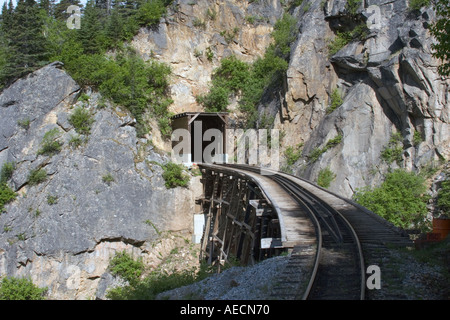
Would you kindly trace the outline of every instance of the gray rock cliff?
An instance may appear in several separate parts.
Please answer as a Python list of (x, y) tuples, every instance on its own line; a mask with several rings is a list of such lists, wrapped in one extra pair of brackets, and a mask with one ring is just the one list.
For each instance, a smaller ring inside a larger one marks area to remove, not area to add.
[[(98, 108), (99, 95), (91, 92), (89, 101), (76, 101), (81, 88), (55, 63), (35, 72), (13, 84), (0, 95), (0, 165), (11, 161), (16, 168), (9, 183), (18, 194), (17, 200), (6, 206), (6, 212), (0, 215), (0, 275), (30, 277), (37, 286), (49, 288), (49, 297), (53, 299), (82, 299), (95, 297), (101, 279), (105, 279), (109, 261), (117, 251), (127, 250), (150, 264), (156, 253), (151, 245), (159, 236), (159, 230), (185, 232), (187, 237), (191, 228), (195, 193), (193, 187), (200, 185), (197, 180), (191, 178), (191, 189), (184, 188), (166, 189), (162, 175), (162, 168), (155, 163), (163, 164), (169, 160), (168, 156), (157, 152), (148, 140), (136, 138), (134, 123), (128, 114), (116, 107)], [(89, 136), (79, 136), (67, 120), (76, 108), (82, 106), (90, 111), (94, 121)], [(44, 134), (53, 129), (59, 130), (57, 140), (62, 146), (61, 151), (51, 155), (39, 154)], [(46, 180), (36, 185), (27, 182), (32, 169), (43, 169), (46, 173)], [(77, 147), (70, 143), (74, 136), (87, 140)], [(18, 124), (23, 120), (30, 120), (28, 125)]]
[[(450, 80), (438, 75), (437, 68), (440, 62), (433, 57), (431, 45), (434, 41), (428, 30), (429, 25), (434, 22), (435, 14), (431, 7), (425, 7), (418, 11), (411, 11), (406, 0), (386, 1), (363, 1), (353, 14), (346, 7), (347, 1), (331, 0), (327, 1), (305, 1), (294, 12), (299, 21), (299, 35), (292, 49), (285, 93), (281, 100), (268, 106), (278, 114), (276, 127), (285, 131), (285, 146), (304, 143), (302, 156), (293, 167), (294, 173), (316, 182), (320, 170), (329, 167), (336, 175), (330, 189), (350, 198), (357, 188), (378, 184), (389, 167), (403, 167), (414, 171), (434, 162), (448, 160), (450, 155), (450, 97), (449, 90)], [(387, 163), (381, 156), (395, 133), (401, 134), (401, 160), (396, 163)], [(361, 26), (367, 29), (358, 37), (354, 37), (334, 54), (330, 54), (330, 46), (340, 34), (349, 33)], [(340, 143), (322, 153), (315, 162), (310, 160), (311, 152), (324, 149), (326, 142), (338, 136), (342, 137)], [(336, 88), (344, 102), (332, 112), (326, 111), (331, 103), (332, 93)]]

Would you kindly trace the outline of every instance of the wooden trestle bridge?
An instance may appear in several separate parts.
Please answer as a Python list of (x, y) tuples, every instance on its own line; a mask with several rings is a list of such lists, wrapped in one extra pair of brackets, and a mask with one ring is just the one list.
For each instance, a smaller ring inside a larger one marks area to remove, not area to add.
[(279, 284), (272, 294), (283, 299), (366, 299), (366, 266), (379, 264), (380, 252), (393, 245), (408, 246), (412, 244), (407, 235), (373, 213), (347, 199), (343, 198), (300, 178), (278, 172), (267, 170), (265, 174), (261, 174), (261, 169), (244, 165), (224, 165), (198, 164), (202, 173), (203, 195), (197, 202), (201, 207), (206, 220), (201, 245), (201, 259), (211, 264), (223, 265), (238, 259), (244, 266), (285, 252), (289, 253), (290, 259), (285, 271), (279, 278)]

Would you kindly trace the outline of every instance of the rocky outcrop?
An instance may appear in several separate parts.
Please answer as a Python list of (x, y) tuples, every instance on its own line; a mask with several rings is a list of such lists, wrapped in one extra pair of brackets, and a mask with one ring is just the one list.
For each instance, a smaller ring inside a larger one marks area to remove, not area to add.
[(219, 66), (222, 58), (233, 55), (244, 61), (250, 62), (263, 55), (271, 40), (271, 32), (276, 21), (284, 12), (279, 0), (244, 1), (228, 0), (211, 1), (203, 0), (196, 1), (184, 0), (177, 0), (169, 9), (168, 13), (158, 26), (152, 29), (142, 28), (131, 44), (144, 59), (155, 58), (170, 65), (172, 70), (171, 94), (174, 101), (170, 107), (173, 112), (178, 113), (188, 111), (201, 111), (201, 107), (196, 102), (195, 97), (208, 92), (213, 70)]
[[(388, 1), (364, 1), (351, 13), (347, 6), (347, 0), (306, 1), (294, 12), (299, 20), (300, 33), (297, 42), (293, 45), (284, 98), (277, 108), (280, 116), (275, 126), (285, 131), (285, 145), (295, 145), (304, 142), (303, 156), (293, 168), (296, 174), (316, 182), (320, 170), (329, 167), (336, 175), (330, 189), (350, 198), (356, 189), (364, 186), (377, 184), (390, 166), (399, 166), (414, 170), (436, 161), (448, 159), (450, 155), (449, 89), (450, 81), (440, 76), (436, 70), (440, 62), (432, 57), (432, 40), (428, 28), (435, 18), (432, 8), (423, 8), (419, 11), (411, 11), (406, 0)], [(402, 160), (397, 163), (386, 163), (380, 154), (388, 147), (392, 136), (396, 132), (401, 134)], [(330, 54), (330, 46), (340, 34), (350, 34), (354, 29), (366, 27), (365, 31), (355, 37), (334, 54)], [(332, 112), (328, 109), (331, 103), (331, 95), (336, 88), (344, 102)], [(324, 148), (327, 142), (339, 135), (342, 142), (331, 148)], [(311, 161), (311, 153), (318, 150), (327, 150)]]
[[(165, 189), (161, 165), (169, 160), (167, 155), (160, 153), (145, 139), (137, 139), (133, 119), (119, 107), (109, 106), (103, 109), (98, 93), (89, 93), (90, 100), (77, 101), (80, 91), (79, 87), (56, 63), (43, 68), (16, 82), (0, 95), (0, 165), (6, 162), (13, 162), (16, 168), (9, 183), (18, 193), (17, 199), (6, 207), (6, 213), (0, 214), (0, 275), (29, 277), (39, 286), (48, 288), (50, 297), (54, 299), (82, 299), (95, 297), (100, 281), (104, 292), (108, 263), (116, 252), (125, 250), (142, 258), (148, 264), (155, 264), (158, 255), (152, 247), (163, 231), (178, 231), (189, 239), (196, 196), (194, 189), (200, 185), (198, 178), (192, 178), (190, 188)], [(92, 115), (93, 122), (90, 135), (78, 135), (68, 120), (77, 107), (85, 107)], [(56, 139), (62, 147), (60, 151), (50, 155), (40, 154), (44, 134), (55, 129), (59, 132)], [(35, 185), (29, 183), (29, 174), (34, 169), (45, 170), (45, 181)], [(74, 137), (81, 139), (81, 146), (74, 142)]]

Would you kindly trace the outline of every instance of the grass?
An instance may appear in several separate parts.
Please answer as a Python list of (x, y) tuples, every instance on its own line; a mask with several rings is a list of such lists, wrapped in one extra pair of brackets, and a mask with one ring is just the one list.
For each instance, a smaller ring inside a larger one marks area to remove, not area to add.
[(328, 167), (324, 169), (321, 169), (319, 172), (317, 183), (320, 186), (326, 188), (328, 188), (333, 180), (336, 178), (336, 174)]
[(70, 124), (74, 127), (76, 132), (80, 134), (87, 135), (91, 134), (90, 133), (91, 128), (94, 121), (90, 112), (86, 109), (82, 107), (77, 107), (73, 113), (71, 115), (68, 120)]
[(102, 176), (102, 181), (108, 185), (108, 186), (115, 181), (115, 178), (109, 173), (106, 174)]
[(46, 181), (47, 177), (47, 173), (45, 169), (33, 169), (35, 170), (31, 170), (28, 177), (28, 183), (29, 185), (34, 186)]
[(342, 134), (338, 134), (337, 136), (332, 139), (328, 140), (324, 147), (323, 148), (317, 147), (312, 150), (308, 157), (311, 164), (317, 161), (321, 155), (331, 148), (335, 147), (336, 146), (341, 143), (343, 137)]
[(181, 165), (171, 162), (164, 165), (162, 167), (164, 171), (162, 175), (165, 181), (165, 185), (167, 189), (178, 187), (187, 187), (187, 186), (189, 182), (190, 178), (188, 174), (184, 173), (184, 167)]
[(39, 155), (43, 155), (52, 156), (60, 152), (62, 147), (62, 143), (56, 140), (59, 138), (60, 131), (56, 128), (54, 128), (45, 133), (45, 134), (41, 143), (41, 146), (37, 154)]
[(331, 102), (329, 107), (327, 108), (326, 113), (327, 114), (333, 113), (332, 112), (343, 104), (343, 100), (340, 93), (338, 89), (337, 88), (333, 90), (333, 91), (330, 98), (331, 98)]
[(17, 194), (5, 183), (0, 183), (0, 213), (2, 213), (5, 205), (15, 200), (17, 196)]

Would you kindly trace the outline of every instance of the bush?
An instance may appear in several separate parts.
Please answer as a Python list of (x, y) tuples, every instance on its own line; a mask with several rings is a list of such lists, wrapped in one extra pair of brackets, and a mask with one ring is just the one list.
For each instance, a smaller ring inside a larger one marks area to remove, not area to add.
[(403, 150), (402, 138), (401, 134), (397, 132), (397, 133), (392, 134), (392, 135), (388, 144), (383, 150), (381, 153), (381, 158), (388, 163), (397, 162), (398, 165), (402, 160)]
[(430, 5), (431, 0), (411, 0), (409, 1), (409, 5), (411, 9), (412, 10), (419, 10), (423, 7)]
[(44, 295), (48, 288), (40, 288), (32, 283), (31, 279), (10, 277), (6, 277), (1, 280), (0, 285), (0, 300), (44, 300)]
[(124, 252), (117, 253), (110, 262), (109, 269), (110, 267), (111, 273), (115, 276), (119, 276), (125, 280), (131, 285), (135, 285), (139, 280), (144, 270), (144, 265), (142, 259), (134, 260), (130, 255), (123, 251)]
[(138, 21), (142, 26), (154, 25), (158, 23), (163, 15), (166, 13), (166, 8), (164, 2), (161, 0), (146, 0), (140, 7), (137, 15)]
[(5, 183), (0, 183), (0, 214), (4, 209), (4, 205), (5, 205), (13, 201), (14, 201), (17, 196), (17, 194)]
[(422, 228), (427, 212), (427, 204), (429, 197), (425, 195), (426, 191), (425, 179), (421, 176), (401, 169), (398, 169), (386, 175), (385, 181), (379, 187), (358, 189), (354, 196), (355, 201), (399, 227), (407, 229), (415, 227)]
[(5, 162), (0, 171), (0, 183), (6, 183), (12, 176), (15, 169), (14, 163), (9, 162)]
[(343, 101), (338, 89), (334, 89), (331, 95), (331, 102), (329, 107), (327, 108), (326, 113), (329, 114), (342, 105)]
[(28, 177), (28, 184), (30, 184), (32, 186), (37, 185), (43, 182), (47, 179), (47, 173), (45, 169), (35, 169), (31, 171)]
[(56, 128), (55, 128), (45, 133), (45, 134), (41, 143), (41, 147), (38, 151), (37, 155), (46, 155), (51, 156), (61, 151), (62, 143), (56, 140), (59, 136), (60, 131)]
[(320, 169), (317, 182), (319, 186), (326, 188), (328, 188), (333, 180), (336, 178), (336, 174), (328, 167), (324, 169)]
[(70, 124), (74, 127), (76, 132), (80, 134), (87, 135), (91, 134), (90, 133), (91, 127), (94, 121), (90, 112), (86, 109), (82, 107), (77, 107), (71, 115), (68, 120)]
[(291, 146), (287, 147), (285, 151), (285, 156), (287, 161), (287, 165), (290, 166), (291, 166), (300, 158), (302, 153), (302, 149), (301, 148), (303, 144), (299, 144), (295, 149)]
[(165, 181), (165, 184), (166, 188), (174, 188), (179, 186), (181, 187), (185, 187), (187, 186), (190, 179), (188, 174), (184, 173), (184, 167), (181, 165), (174, 163), (171, 162), (164, 165), (162, 167), (164, 171), (162, 175)]
[(110, 184), (115, 181), (114, 177), (109, 173), (106, 174), (102, 176), (102, 181), (108, 185), (112, 185)]
[(441, 187), (441, 188), (438, 193), (438, 198), (437, 203), (440, 209), (444, 211), (445, 212), (450, 212), (450, 180), (446, 180), (442, 182)]

